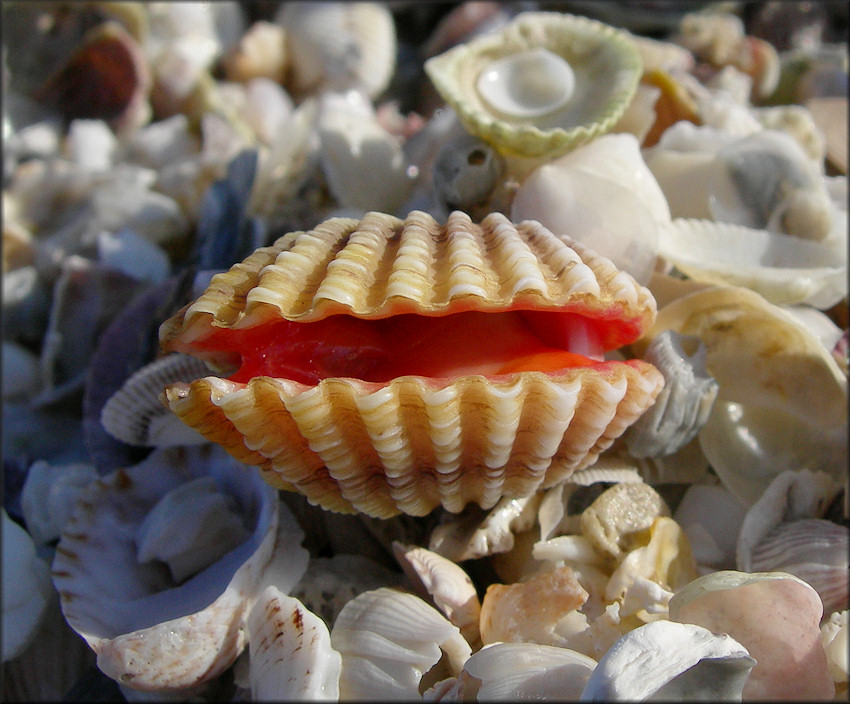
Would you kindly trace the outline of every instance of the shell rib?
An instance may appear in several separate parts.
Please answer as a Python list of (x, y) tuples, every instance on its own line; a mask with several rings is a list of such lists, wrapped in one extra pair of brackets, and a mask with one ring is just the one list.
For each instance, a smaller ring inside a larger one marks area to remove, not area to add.
[[(180, 418), (243, 462), (260, 466), (272, 485), (296, 489), (325, 509), (387, 517), (400, 513), (424, 515), (439, 505), (456, 512), (472, 501), (488, 509), (503, 496), (527, 496), (590, 464), (652, 403), (664, 379), (650, 363), (607, 361), (548, 373), (529, 371), (486, 377), (480, 374), (442, 378), (409, 375), (378, 383), (347, 377), (324, 378), (312, 387), (289, 379), (257, 376), (244, 383), (213, 377), (168, 386), (165, 401)], [(652, 294), (607, 260), (530, 220), (516, 225), (497, 212), (475, 225), (465, 213), (454, 212), (443, 227), (425, 213), (414, 211), (404, 220), (373, 212), (361, 220), (332, 218), (308, 232), (291, 233), (214, 278), (203, 296), (161, 326), (163, 349), (204, 356), (191, 345), (218, 327), (243, 329), (278, 320), (313, 321), (341, 312), (361, 318), (383, 318), (403, 312), (435, 316), (464, 311), (551, 310), (577, 313), (594, 320), (606, 350), (634, 340), (655, 316)], [(216, 365), (215, 353), (207, 353), (206, 362)]]

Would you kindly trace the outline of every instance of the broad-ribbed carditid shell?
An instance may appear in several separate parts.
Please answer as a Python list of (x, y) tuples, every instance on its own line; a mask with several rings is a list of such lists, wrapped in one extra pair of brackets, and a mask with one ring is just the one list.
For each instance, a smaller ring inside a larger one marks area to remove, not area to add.
[(642, 72), (642, 62), (637, 49), (625, 33), (601, 22), (560, 12), (523, 12), (500, 31), (479, 36), (426, 61), (425, 71), (444, 100), (452, 107), (467, 130), (491, 144), (501, 152), (521, 156), (554, 158), (609, 131), (624, 113), (636, 91)]
[(281, 488), (296, 489), (325, 509), (387, 517), (397, 514), (423, 515), (440, 505), (456, 513), (471, 501), (489, 509), (503, 496), (528, 496), (591, 464), (654, 400), (664, 382), (657, 368), (642, 360), (606, 361), (602, 354), (635, 340), (652, 323), (657, 308), (650, 292), (607, 260), (565, 236), (557, 236), (534, 220), (514, 225), (502, 213), (492, 213), (476, 224), (467, 214), (455, 210), (442, 225), (422, 211), (413, 211), (404, 219), (373, 211), (360, 219), (332, 218), (305, 232), (291, 232), (215, 277), (205, 293), (162, 325), (159, 338), (163, 349), (199, 356), (222, 375), (168, 385), (163, 397), (178, 417), (243, 462), (260, 466), (267, 481)]

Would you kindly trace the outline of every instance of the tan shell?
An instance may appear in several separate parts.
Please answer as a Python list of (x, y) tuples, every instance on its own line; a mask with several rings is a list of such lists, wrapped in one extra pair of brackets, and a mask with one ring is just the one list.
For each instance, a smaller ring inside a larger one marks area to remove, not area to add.
[[(262, 375), (242, 384), (213, 376), (169, 386), (164, 394), (170, 408), (188, 424), (244, 462), (261, 466), (272, 485), (300, 490), (312, 502), (331, 510), (387, 517), (401, 512), (422, 516), (439, 505), (458, 512), (470, 501), (489, 509), (503, 496), (527, 496), (592, 463), (654, 400), (664, 380), (651, 364), (636, 361), (610, 362), (553, 373), (523, 372), (492, 377), (474, 375), (443, 379), (407, 375), (382, 384), (350, 378), (326, 378), (314, 386)], [(475, 225), (465, 213), (454, 212), (442, 226), (425, 213), (414, 211), (405, 220), (370, 212), (361, 220), (334, 217), (308, 232), (292, 232), (213, 279), (203, 296), (161, 326), (162, 348), (200, 355), (191, 345), (215, 327), (246, 328), (283, 318), (308, 322), (341, 312), (363, 318), (380, 318), (399, 313), (442, 315), (464, 310), (546, 309), (577, 312), (610, 324), (602, 333), (608, 348), (618, 347), (637, 337), (654, 318), (656, 306), (650, 292), (602, 257), (530, 220), (516, 225), (497, 212)], [(209, 355), (207, 362), (225, 364)]]

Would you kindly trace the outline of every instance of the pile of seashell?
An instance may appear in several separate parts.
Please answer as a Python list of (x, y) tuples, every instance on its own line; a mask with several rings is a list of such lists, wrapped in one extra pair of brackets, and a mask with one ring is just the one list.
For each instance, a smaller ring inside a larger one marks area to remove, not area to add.
[(547, 700), (845, 700), (848, 695), (848, 295), (846, 3), (571, 3), (96, 2), (3, 3), (3, 693), (5, 701)]

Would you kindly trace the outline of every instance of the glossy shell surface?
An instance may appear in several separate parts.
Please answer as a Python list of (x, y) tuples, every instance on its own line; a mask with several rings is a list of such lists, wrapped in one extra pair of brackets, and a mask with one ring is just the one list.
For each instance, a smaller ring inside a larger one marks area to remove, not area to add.
[[(170, 408), (188, 424), (244, 462), (261, 466), (267, 479), (279, 487), (296, 487), (315, 503), (339, 512), (359, 511), (383, 518), (401, 512), (422, 516), (440, 504), (455, 512), (471, 501), (490, 508), (504, 495), (526, 496), (591, 463), (651, 403), (663, 383), (660, 373), (647, 362), (604, 362), (552, 373), (526, 372), (489, 376), (474, 374), (443, 379), (409, 374), (381, 384), (348, 377), (323, 378), (314, 387), (283, 378), (256, 375), (245, 384), (213, 376), (167, 387), (166, 398)], [(531, 221), (514, 226), (502, 214), (491, 214), (479, 225), (455, 211), (444, 226), (416, 210), (404, 221), (379, 213), (368, 213), (361, 221), (333, 218), (307, 233), (291, 233), (215, 278), (202, 297), (161, 326), (162, 347), (193, 354), (192, 344), (215, 327), (249, 328), (283, 318), (306, 321), (342, 312), (369, 319), (416, 311), (432, 316), (463, 311), (496, 311), (526, 308), (571, 311), (596, 319), (603, 348), (635, 337), (654, 316), (654, 301), (649, 292), (606, 260)]]
[[(492, 144), (500, 151), (529, 157), (556, 156), (609, 131), (623, 113), (636, 90), (642, 68), (640, 54), (624, 33), (590, 19), (561, 13), (527, 12), (519, 15), (500, 32), (480, 36), (428, 60), (425, 65), (426, 72), (444, 99), (456, 112), (467, 130)], [(548, 81), (528, 80), (529, 66), (534, 76), (547, 75)]]

